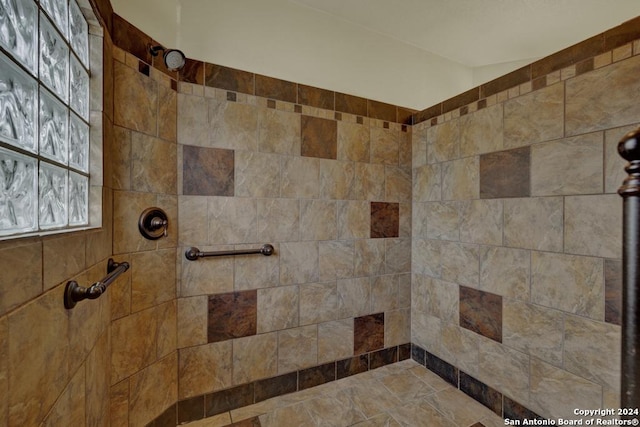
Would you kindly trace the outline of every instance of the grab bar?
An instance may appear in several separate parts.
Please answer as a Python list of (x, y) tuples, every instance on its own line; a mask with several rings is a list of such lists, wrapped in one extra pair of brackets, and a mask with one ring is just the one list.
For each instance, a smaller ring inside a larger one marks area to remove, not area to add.
[(73, 309), (78, 302), (87, 299), (96, 299), (102, 295), (113, 281), (124, 272), (128, 270), (130, 266), (128, 262), (117, 263), (110, 258), (107, 265), (107, 275), (101, 280), (88, 287), (82, 287), (75, 281), (69, 281), (66, 286), (64, 294), (64, 305), (66, 309)]
[(200, 258), (207, 257), (229, 256), (242, 255), (257, 254), (261, 254), (265, 256), (271, 256), (274, 252), (274, 247), (270, 244), (265, 244), (259, 249), (237, 250), (226, 251), (204, 252), (195, 247), (191, 247), (186, 250), (185, 256), (187, 260), (194, 261)]

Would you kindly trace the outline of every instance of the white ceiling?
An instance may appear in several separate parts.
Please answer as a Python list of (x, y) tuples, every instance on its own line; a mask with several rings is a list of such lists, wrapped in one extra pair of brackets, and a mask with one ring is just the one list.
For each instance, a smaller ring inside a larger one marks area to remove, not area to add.
[(640, 0), (289, 0), (294, 3), (308, 7), (459, 63), (468, 67), (479, 67), (495, 64), (543, 57), (600, 33), (640, 14)]

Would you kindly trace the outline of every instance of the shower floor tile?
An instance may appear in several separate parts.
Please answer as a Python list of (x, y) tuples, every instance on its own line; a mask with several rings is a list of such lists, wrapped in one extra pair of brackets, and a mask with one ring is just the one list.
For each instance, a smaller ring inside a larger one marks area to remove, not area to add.
[(459, 427), (495, 427), (504, 425), (504, 420), (490, 410), (452, 386), (424, 367), (411, 360), (397, 363), (298, 392), (274, 398), (212, 417), (185, 424), (189, 427), (222, 427), (226, 426), (243, 427), (345, 427), (349, 426), (366, 427), (400, 426)]

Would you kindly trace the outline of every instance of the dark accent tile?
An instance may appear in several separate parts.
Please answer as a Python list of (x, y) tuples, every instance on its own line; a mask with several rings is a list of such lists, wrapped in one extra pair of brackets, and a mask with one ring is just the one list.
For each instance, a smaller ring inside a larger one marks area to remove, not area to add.
[(532, 64), (531, 78), (535, 79), (579, 62), (585, 59), (596, 56), (606, 51), (605, 46), (605, 37), (601, 34), (588, 39), (553, 54), (537, 61)]
[(251, 383), (246, 384), (206, 395), (204, 396), (205, 406), (205, 416), (208, 417), (245, 406), (249, 405), (254, 403), (253, 399), (254, 395), (254, 384)]
[(297, 101), (297, 85), (291, 82), (256, 74), (255, 77), (255, 95), (287, 102), (296, 103)]
[(256, 403), (270, 398), (279, 396), (297, 391), (297, 384), (298, 376), (297, 372), (293, 372), (275, 377), (257, 381), (254, 384), (254, 402)]
[(276, 109), (276, 101), (274, 100), (269, 99), (268, 101), (267, 99), (267, 108), (274, 109)]
[(231, 68), (209, 63), (205, 63), (205, 85), (211, 87), (253, 95), (254, 93), (254, 74), (252, 73)]
[(150, 68), (149, 65), (141, 61), (139, 61), (138, 64), (138, 71), (143, 74), (147, 76), (149, 76), (150, 72)]
[(431, 126), (434, 126), (438, 124), (438, 118), (436, 117), (431, 119)]
[(397, 347), (391, 347), (370, 353), (370, 369), (376, 369), (380, 367), (395, 363), (398, 361), (398, 351)]
[(350, 358), (341, 360), (336, 362), (336, 369), (337, 379), (343, 378), (360, 373), (365, 372), (369, 370), (369, 354), (364, 354)]
[(200, 85), (204, 85), (204, 62), (194, 60), (187, 58), (183, 69), (178, 72), (179, 81), (183, 82), (196, 84)]
[(467, 115), (469, 110), (468, 106), (464, 106), (460, 108), (460, 116), (462, 116)]
[(359, 116), (356, 119), (357, 124), (363, 124), (363, 117)]
[(535, 91), (543, 88), (547, 86), (547, 81), (546, 76), (542, 76), (532, 80), (532, 90)]
[(214, 295), (210, 295), (208, 299), (208, 343), (222, 341), (229, 339), (254, 335), (256, 334), (257, 315), (257, 290), (248, 291), (234, 292)]
[(480, 91), (478, 87), (476, 87), (447, 100), (443, 101), (442, 106), (442, 112), (445, 113), (451, 111), (479, 100), (480, 98)]
[(605, 321), (612, 324), (621, 325), (622, 321), (622, 291), (623, 287), (622, 270), (622, 260), (605, 259)]
[(624, 23), (605, 32), (604, 33), (605, 44), (604, 51), (609, 51), (633, 41), (640, 39), (640, 17), (636, 17)]
[(470, 426), (471, 427), (487, 427), (482, 423), (480, 422), (476, 422), (476, 423)]
[(460, 286), (459, 315), (459, 322), (460, 326), (470, 330), (498, 342), (502, 342), (502, 297), (491, 293), (462, 286)]
[(411, 343), (411, 359), (423, 365), (425, 365), (426, 355), (426, 351), (419, 346), (415, 344)]
[(593, 70), (594, 68), (594, 58), (589, 58), (576, 64), (576, 75), (580, 75)]
[(411, 345), (410, 343), (406, 343), (398, 346), (398, 361), (400, 361), (407, 360), (411, 358)]
[(459, 373), (458, 368), (441, 359), (433, 354), (426, 352), (425, 365), (427, 368), (436, 374), (449, 383), (458, 388), (458, 377)]
[(413, 115), (418, 112), (415, 110), (402, 107), (397, 107), (397, 122), (406, 125), (412, 125), (413, 123)]
[(514, 401), (506, 396), (504, 396), (503, 407), (503, 417), (508, 419), (522, 421), (526, 419), (529, 420), (543, 420), (544, 418), (532, 411), (518, 403)]
[(236, 93), (232, 92), (227, 92), (227, 93), (226, 97), (227, 101), (235, 102), (237, 101), (237, 97)]
[(399, 203), (375, 202), (371, 202), (370, 238), (384, 238), (399, 237)]
[(191, 146), (185, 145), (183, 148), (183, 195), (234, 196), (234, 151), (232, 150)]
[(337, 92), (335, 94), (335, 110), (342, 112), (356, 115), (361, 116), (367, 116), (367, 99), (358, 97)]
[(378, 101), (368, 100), (368, 115), (370, 118), (383, 120), (392, 122), (396, 122), (397, 116), (396, 106)]
[(113, 34), (113, 24), (114, 14), (112, 6), (110, 0), (94, 0), (93, 4), (95, 5), (96, 9), (96, 14), (97, 16), (108, 30), (109, 34)]
[(340, 121), (342, 120), (342, 113), (336, 112), (335, 111), (334, 116), (335, 120)]
[(298, 86), (298, 103), (304, 105), (330, 110), (335, 110), (335, 101), (334, 103), (335, 93), (332, 91), (326, 90), (300, 84)]
[(384, 346), (384, 312), (375, 314), (354, 318), (354, 354), (358, 355), (376, 350), (382, 349)]
[(413, 124), (418, 124), (425, 121), (429, 120), (442, 114), (442, 104), (440, 103), (421, 111), (414, 114), (413, 119)]
[(302, 390), (336, 380), (336, 367), (335, 362), (326, 364), (298, 371), (299, 379), (299, 390)]
[(486, 108), (487, 104), (487, 100), (486, 99), (482, 99), (478, 101), (478, 110), (480, 110)]
[(261, 423), (258, 417), (254, 417), (248, 419), (242, 420), (228, 425), (227, 427), (261, 427)]
[(160, 415), (150, 423), (146, 427), (174, 427), (178, 424), (176, 410), (176, 404), (172, 404)]
[(526, 82), (531, 81), (531, 65), (523, 67), (491, 81), (480, 86), (480, 97), (485, 98)]
[(180, 401), (177, 402), (178, 419), (178, 423), (193, 421), (201, 419), (205, 417), (205, 399), (203, 395)]
[(484, 199), (495, 198), (520, 197), (528, 197), (530, 194), (530, 146), (520, 148), (480, 155), (480, 198)]
[(337, 159), (337, 121), (303, 115), (301, 118), (301, 156), (331, 159)]
[(408, 133), (408, 126), (406, 125), (402, 125), (401, 127), (401, 131), (406, 133), (407, 131)]
[(299, 114), (302, 113), (302, 106), (300, 105), (295, 105), (294, 108), (294, 112)]
[(460, 370), (459, 386), (460, 390), (493, 411), (493, 412), (502, 417), (502, 394), (496, 390), (492, 388), (480, 381), (461, 371)]
[(383, 122), (383, 128), (385, 129), (389, 129), (390, 127), (390, 123), (388, 122)]
[(177, 81), (172, 79), (171, 82), (171, 89), (175, 91), (177, 91)]
[(112, 36), (114, 45), (135, 56), (144, 62), (150, 64), (152, 61), (152, 57), (149, 51), (149, 47), (152, 43), (152, 39), (143, 32), (120, 16), (114, 13), (113, 16), (113, 31)]

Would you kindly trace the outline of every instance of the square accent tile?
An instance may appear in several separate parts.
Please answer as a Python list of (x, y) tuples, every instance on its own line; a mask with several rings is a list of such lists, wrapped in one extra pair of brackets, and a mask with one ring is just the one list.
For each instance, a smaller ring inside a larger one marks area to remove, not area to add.
[(384, 313), (380, 313), (354, 318), (354, 354), (358, 355), (376, 350), (382, 349), (384, 346)]
[(337, 121), (303, 115), (301, 118), (301, 156), (323, 158), (337, 160)]
[(208, 343), (215, 342), (236, 338), (254, 335), (256, 334), (257, 316), (257, 291), (253, 290), (251, 291), (235, 292), (208, 296)]
[(184, 145), (183, 150), (183, 195), (234, 196), (234, 151), (225, 149), (207, 148)]
[(399, 237), (399, 203), (371, 202), (371, 223), (370, 238), (386, 238)]
[(470, 330), (498, 342), (502, 342), (502, 297), (498, 295), (462, 286), (460, 286), (459, 317), (460, 326)]

